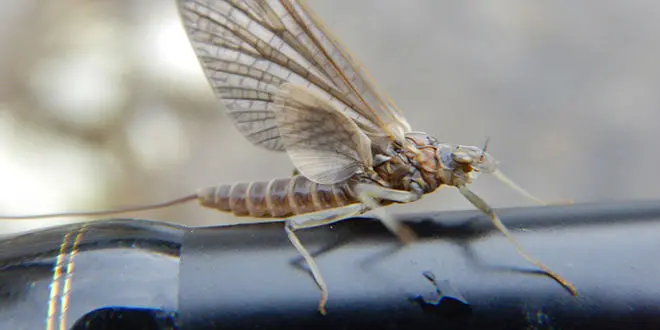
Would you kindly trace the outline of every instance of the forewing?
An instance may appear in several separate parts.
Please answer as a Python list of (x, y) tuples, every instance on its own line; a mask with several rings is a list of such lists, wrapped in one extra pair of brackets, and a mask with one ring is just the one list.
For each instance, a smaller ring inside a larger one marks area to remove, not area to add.
[(313, 181), (323, 184), (330, 184), (348, 179), (356, 173), (372, 166), (371, 141), (353, 120), (317, 94), (306, 88), (296, 85), (285, 84), (276, 98), (277, 109), (276, 118), (282, 141), (293, 163), (301, 174)]
[(389, 138), (404, 144), (405, 140), (404, 133), (410, 131), (411, 127), (400, 110), (384, 91), (376, 84), (364, 67), (352, 56), (348, 50), (304, 1), (297, 1), (297, 6), (302, 13), (300, 17), (305, 24), (300, 25), (304, 27), (309, 27), (309, 37), (322, 45), (320, 48), (327, 51), (326, 55), (331, 63), (338, 69), (340, 80), (346, 83), (349, 89), (355, 93), (365, 107), (361, 113), (379, 125), (380, 129), (387, 134)]
[(184, 26), (203, 69), (216, 94), (224, 101), (229, 117), (233, 119), (239, 130), (253, 143), (272, 150), (284, 150), (275, 118), (274, 99), (284, 83), (299, 84), (317, 92), (328, 102), (351, 118), (365, 133), (374, 138), (387, 137), (403, 141), (402, 133), (410, 129), (408, 124), (387, 97), (377, 93), (375, 84), (371, 83), (364, 71), (315, 16), (306, 5), (288, 0), (223, 0), (178, 0)]

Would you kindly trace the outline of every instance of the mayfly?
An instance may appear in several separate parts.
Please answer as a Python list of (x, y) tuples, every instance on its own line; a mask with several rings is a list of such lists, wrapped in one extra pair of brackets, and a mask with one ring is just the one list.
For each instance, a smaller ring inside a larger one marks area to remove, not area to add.
[(526, 253), (484, 200), (467, 187), (481, 173), (492, 174), (529, 198), (535, 198), (508, 179), (497, 169), (498, 164), (485, 148), (443, 143), (425, 133), (414, 131), (396, 106), (376, 85), (365, 70), (302, 0), (177, 0), (185, 29), (209, 83), (239, 130), (250, 142), (265, 149), (286, 152), (294, 165), (297, 173), (290, 177), (263, 182), (237, 183), (202, 189), (195, 193), (169, 202), (110, 211), (66, 213), (5, 218), (35, 218), (82, 215), (99, 215), (156, 208), (196, 200), (203, 206), (243, 216), (282, 219), (289, 239), (306, 262), (321, 293), (318, 311), (325, 313), (328, 290), (318, 265), (296, 236), (297, 230), (325, 225), (374, 210), (384, 225), (403, 242), (415, 240), (414, 232), (381, 210), (386, 205), (412, 202), (444, 185), (456, 187), (467, 200), (490, 217), (495, 226), (513, 243), (519, 253), (575, 295), (576, 291), (572, 284)]

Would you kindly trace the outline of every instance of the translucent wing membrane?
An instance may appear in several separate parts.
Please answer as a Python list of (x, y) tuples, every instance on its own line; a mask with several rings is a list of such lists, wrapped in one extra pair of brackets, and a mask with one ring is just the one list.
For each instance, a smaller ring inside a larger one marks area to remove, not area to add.
[(179, 0), (179, 7), (186, 30), (206, 75), (217, 95), (223, 99), (229, 115), (235, 122), (238, 128), (252, 143), (273, 150), (288, 150), (281, 138), (276, 119), (275, 95), (279, 94), (284, 83), (296, 84), (314, 91), (352, 119), (358, 127), (373, 139), (386, 138), (403, 141), (403, 133), (411, 128), (393, 104), (384, 94), (377, 94), (375, 86), (357, 63), (330, 33), (306, 5), (290, 0), (254, 0), (250, 1), (226, 0)]
[(282, 140), (292, 161), (301, 174), (313, 181), (324, 184), (329, 184), (346, 180), (362, 169), (372, 167), (371, 142), (368, 138), (351, 118), (336, 109), (328, 102), (311, 92), (306, 88), (296, 85), (284, 84), (282, 88), (282, 93), (277, 96), (276, 103), (279, 107), (276, 117)]

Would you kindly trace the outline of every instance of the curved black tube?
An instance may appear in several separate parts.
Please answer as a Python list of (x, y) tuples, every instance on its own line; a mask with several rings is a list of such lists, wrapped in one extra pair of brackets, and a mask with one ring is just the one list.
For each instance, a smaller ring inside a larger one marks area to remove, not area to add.
[(362, 218), (344, 221), (335, 225), (301, 232), (300, 239), (314, 253), (330, 289), (327, 317), (316, 312), (319, 292), (293, 247), (289, 243), (280, 223), (223, 227), (191, 228), (154, 221), (118, 219), (62, 226), (12, 237), (0, 242), (0, 329), (56, 329), (60, 326), (77, 329), (369, 329), (453, 329), (646, 329), (660, 329), (660, 239), (660, 201), (503, 209), (497, 212), (529, 252), (576, 285), (581, 296), (573, 297), (554, 281), (537, 273), (492, 226), (487, 218), (476, 211), (445, 212), (402, 215), (423, 239), (403, 249), (378, 222)]

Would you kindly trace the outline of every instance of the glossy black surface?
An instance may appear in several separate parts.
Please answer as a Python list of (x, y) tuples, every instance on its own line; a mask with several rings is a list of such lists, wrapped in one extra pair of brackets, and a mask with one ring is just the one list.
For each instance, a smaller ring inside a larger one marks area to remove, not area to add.
[(190, 228), (139, 220), (114, 220), (61, 227), (6, 239), (0, 246), (0, 329), (46, 329), (49, 301), (62, 302), (62, 296), (50, 299), (60, 245), (68, 232), (70, 247), (81, 232), (69, 283), (68, 308), (54, 307), (56, 326), (65, 310), (67, 327), (82, 329), (431, 329), (660, 329), (660, 202), (637, 202), (506, 209), (497, 211), (528, 251), (575, 284), (581, 296), (572, 298), (560, 285), (535, 271), (477, 210), (404, 216), (422, 237), (421, 241), (403, 248), (375, 220), (353, 219), (328, 227), (300, 232), (301, 241), (314, 253), (319, 253), (317, 260), (329, 287), (328, 316), (321, 316), (316, 310), (319, 292), (278, 223), (227, 227)]
[(57, 227), (21, 235), (0, 242), (0, 329), (59, 329), (63, 323), (68, 329), (79, 319), (96, 309), (111, 306), (125, 306), (133, 308), (148, 308), (175, 312), (177, 308), (179, 256), (183, 234), (188, 229), (160, 222), (131, 220), (110, 220)]
[[(529, 252), (575, 284), (580, 292), (580, 297), (574, 297), (551, 279), (535, 273), (535, 268), (522, 259), (504, 237), (493, 229), (487, 218), (476, 211), (453, 212), (406, 216), (424, 239), (402, 249), (377, 222), (355, 220), (339, 223), (331, 229), (313, 230), (300, 234), (301, 239), (311, 251), (332, 248), (316, 258), (329, 288), (328, 316), (321, 316), (315, 310), (319, 296), (318, 290), (306, 273), (290, 263), (298, 258), (279, 228), (255, 230), (249, 227), (195, 230), (187, 238), (182, 259), (180, 314), (181, 324), (197, 329), (310, 329), (423, 329), (427, 328), (514, 329), (660, 329), (660, 263), (657, 256), (660, 251), (660, 202), (643, 203), (593, 204), (500, 210), (500, 214)], [(432, 309), (432, 296), (436, 289), (423, 275), (426, 270), (432, 272), (448, 293), (458, 293), (470, 307), (470, 313), (459, 307), (455, 315), (447, 315), (445, 305)], [(419, 296), (427, 298), (430, 303), (419, 304)]]

